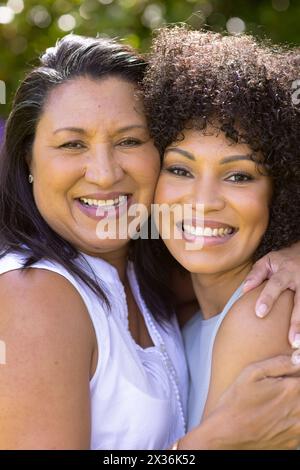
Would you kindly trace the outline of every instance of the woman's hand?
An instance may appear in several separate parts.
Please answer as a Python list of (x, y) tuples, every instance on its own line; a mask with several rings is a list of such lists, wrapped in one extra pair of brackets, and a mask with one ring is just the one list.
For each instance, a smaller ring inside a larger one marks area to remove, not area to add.
[(291, 361), (290, 356), (280, 356), (252, 364), (243, 370), (236, 380), (223, 394), (214, 410), (203, 422), (199, 427), (194, 429), (180, 440), (178, 449), (292, 449), (297, 448), (300, 444), (300, 352), (294, 355), (294, 365)]
[(244, 287), (245, 292), (250, 290), (260, 285), (265, 279), (269, 279), (265, 287), (258, 298), (256, 305), (256, 312), (257, 316), (262, 318), (267, 315), (275, 302), (283, 291), (287, 289), (291, 289), (295, 292), (294, 305), (289, 333), (289, 341), (294, 349), (300, 348), (300, 241), (291, 247), (275, 252), (271, 252), (256, 262), (252, 270), (247, 277)]

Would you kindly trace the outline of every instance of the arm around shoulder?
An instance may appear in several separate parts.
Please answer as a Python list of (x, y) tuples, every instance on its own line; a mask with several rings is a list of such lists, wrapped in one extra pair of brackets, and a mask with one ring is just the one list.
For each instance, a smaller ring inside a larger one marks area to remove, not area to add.
[(0, 337), (6, 346), (6, 364), (0, 365), (0, 449), (79, 449), (90, 448), (90, 414), (89, 377), (94, 338), (93, 331), (84, 303), (76, 289), (63, 277), (56, 273), (40, 269), (28, 269), (24, 274), (19, 270), (9, 272), (0, 276)]

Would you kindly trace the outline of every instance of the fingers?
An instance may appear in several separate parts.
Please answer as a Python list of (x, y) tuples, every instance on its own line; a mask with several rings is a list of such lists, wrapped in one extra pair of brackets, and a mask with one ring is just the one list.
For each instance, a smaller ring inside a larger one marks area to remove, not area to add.
[(261, 318), (265, 317), (272, 308), (276, 300), (278, 299), (282, 292), (289, 288), (291, 281), (291, 277), (289, 272), (281, 269), (276, 273), (275, 272), (267, 282), (264, 288), (260, 294), (257, 300), (255, 308), (256, 315)]
[(266, 256), (265, 256), (255, 263), (251, 271), (248, 275), (244, 283), (243, 289), (244, 293), (249, 291), (257, 287), (265, 280), (269, 278), (270, 272), (270, 267), (269, 258), (267, 254)]
[(300, 373), (300, 350), (299, 350), (293, 354), (293, 363), (290, 355), (284, 355), (278, 356), (258, 362), (252, 364), (245, 369), (245, 373), (246, 373), (250, 380), (258, 381), (268, 377), (276, 378), (286, 376), (293, 376), (297, 373)]
[(289, 341), (293, 348), (300, 348), (300, 292), (296, 291), (294, 299), (294, 306), (291, 318), (291, 321), (289, 333)]
[[(284, 291), (292, 286), (295, 288), (293, 285), (293, 273), (285, 269), (279, 269), (268, 281), (259, 296), (256, 303), (255, 310), (256, 315), (261, 318), (266, 316), (272, 308), (274, 304), (281, 294)], [(294, 304), (289, 333), (289, 341), (293, 348), (297, 349), (300, 348), (300, 294), (299, 288), (295, 290)]]

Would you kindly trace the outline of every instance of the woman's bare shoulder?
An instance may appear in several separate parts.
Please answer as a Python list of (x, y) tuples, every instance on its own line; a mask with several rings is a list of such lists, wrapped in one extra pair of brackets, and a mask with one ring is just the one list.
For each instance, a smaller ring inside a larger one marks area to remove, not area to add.
[(255, 306), (259, 296), (264, 287), (265, 283), (243, 295), (236, 301), (228, 313), (222, 323), (217, 337), (217, 341), (227, 342), (228, 340), (240, 350), (243, 345), (255, 345), (256, 348), (244, 352), (255, 360), (265, 358), (260, 356), (268, 357), (268, 355), (284, 353), (290, 351), (290, 346), (288, 342), (288, 331), (294, 300), (294, 293), (290, 290), (284, 291), (279, 297), (268, 316), (262, 319), (257, 317), (255, 313)]
[(18, 304), (18, 306), (30, 303), (40, 303), (42, 307), (47, 307), (47, 302), (51, 302), (53, 308), (53, 304), (64, 301), (66, 306), (72, 303), (84, 309), (85, 305), (78, 291), (66, 277), (54, 271), (48, 269), (36, 268), (28, 268), (24, 270), (16, 269), (3, 273), (0, 277), (0, 290), (1, 304), (6, 303), (10, 305)]
[(65, 341), (69, 331), (70, 341), (78, 335), (81, 341), (90, 341), (94, 338), (92, 325), (85, 305), (81, 296), (74, 286), (63, 276), (50, 270), (37, 268), (30, 268), (23, 271), (19, 269), (8, 272), (0, 276), (0, 326), (5, 325), (6, 331), (10, 330), (16, 334), (25, 335), (26, 330), (29, 336), (37, 334), (56, 337), (55, 346), (63, 333)]
[(42, 269), (29, 269), (25, 272), (18, 270), (11, 271), (0, 276), (0, 338), (6, 347), (6, 364), (1, 367), (1, 377), (0, 418), (3, 425), (0, 431), (0, 448), (81, 448), (89, 445), (89, 378), (91, 359), (93, 351), (93, 332), (84, 303), (79, 294), (67, 279), (57, 273)]
[(291, 354), (291, 348), (288, 341), (288, 332), (293, 304), (294, 293), (288, 290), (281, 294), (268, 316), (263, 319), (258, 318), (255, 314), (255, 305), (264, 284), (245, 294), (236, 301), (222, 322), (214, 343), (212, 363), (212, 371), (209, 394), (205, 410), (206, 414), (212, 409), (220, 396), (227, 387), (231, 385), (242, 370), (250, 364), (279, 354)]

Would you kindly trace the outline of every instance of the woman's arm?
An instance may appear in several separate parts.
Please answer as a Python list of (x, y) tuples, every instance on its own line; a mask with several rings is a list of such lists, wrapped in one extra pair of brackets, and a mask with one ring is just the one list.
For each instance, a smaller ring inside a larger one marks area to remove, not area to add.
[[(260, 321), (252, 314), (253, 308), (263, 286), (245, 295), (236, 302), (223, 321), (221, 325), (214, 344), (212, 363), (212, 371), (209, 392), (204, 413), (206, 417), (215, 408), (221, 396), (231, 384), (235, 381), (242, 370), (250, 364), (279, 354), (290, 354), (292, 350), (287, 340), (287, 334), (293, 303), (293, 292), (285, 291), (276, 302), (272, 310), (272, 315)], [(256, 418), (260, 410), (259, 406), (257, 410), (253, 410), (253, 426), (257, 427)], [(278, 403), (274, 408), (279, 415)], [(244, 425), (241, 421), (240, 429), (242, 433)], [(237, 395), (236, 400), (240, 400)], [(287, 403), (284, 409), (286, 411)]]
[(0, 366), (0, 449), (88, 449), (90, 444), (90, 414), (89, 381), (90, 369), (93, 346), (93, 333), (83, 301), (73, 286), (63, 277), (53, 272), (37, 269), (31, 269), (24, 273), (18, 270), (3, 274), (0, 278), (0, 335), (6, 346), (6, 364)]
[[(178, 449), (296, 449), (300, 444), (300, 351), (294, 356), (295, 360), (292, 364), (290, 353), (291, 349), (287, 341), (287, 331), (293, 303), (293, 292), (284, 292), (274, 307), (271, 316), (263, 320), (256, 318), (252, 310), (261, 288), (246, 295), (237, 302), (225, 318), (216, 340), (214, 351), (212, 378), (204, 419), (200, 426), (191, 431), (179, 441)], [(290, 354), (277, 356), (270, 359), (262, 359), (283, 352)], [(240, 308), (247, 299), (246, 308)]]
[(292, 364), (289, 356), (279, 356), (252, 364), (244, 369), (230, 387), (220, 397), (213, 412), (208, 415), (199, 427), (195, 428), (179, 441), (178, 449), (240, 449), (244, 450), (259, 449), (296, 449), (300, 444), (300, 364), (296, 365)]

